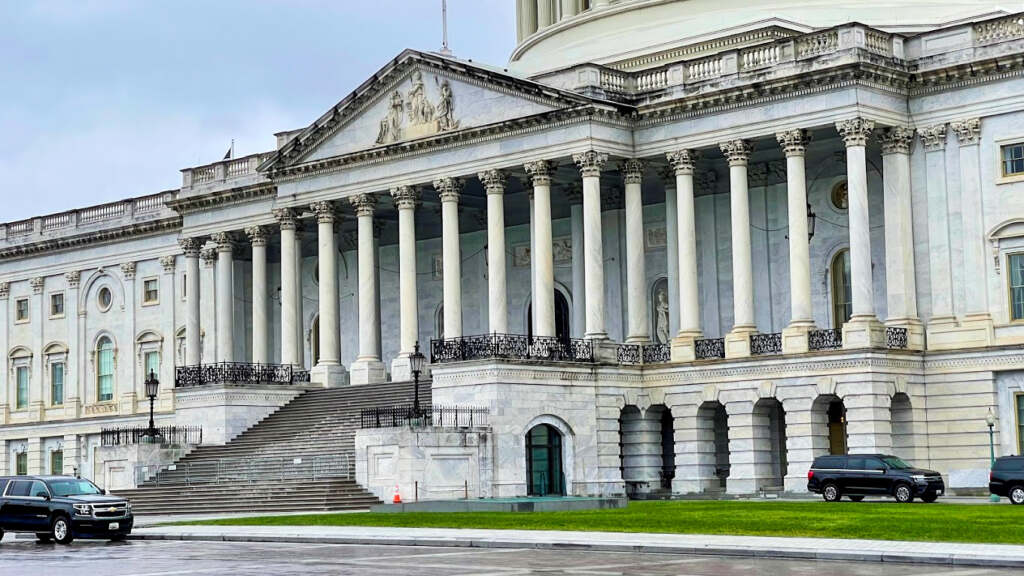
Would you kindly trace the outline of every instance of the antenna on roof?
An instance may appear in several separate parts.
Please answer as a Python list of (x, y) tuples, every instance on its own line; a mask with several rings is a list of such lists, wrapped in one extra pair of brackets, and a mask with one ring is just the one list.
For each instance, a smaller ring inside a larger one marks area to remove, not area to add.
[(451, 56), (452, 52), (449, 48), (448, 44), (447, 23), (447, 4), (446, 0), (442, 0), (442, 15), (443, 37), (441, 50), (438, 52), (442, 55), (447, 56)]

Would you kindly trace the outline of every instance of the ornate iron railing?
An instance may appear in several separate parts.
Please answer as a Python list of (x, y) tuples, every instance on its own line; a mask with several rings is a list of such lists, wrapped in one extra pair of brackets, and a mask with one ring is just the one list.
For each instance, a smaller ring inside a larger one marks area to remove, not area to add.
[[(147, 442), (149, 429), (145, 426), (132, 426), (129, 427), (102, 428), (100, 434), (102, 446), (134, 445)], [(166, 426), (156, 428), (160, 443), (170, 445), (197, 445), (202, 443), (202, 426)]]
[(908, 346), (908, 332), (906, 328), (892, 327), (886, 327), (886, 342), (887, 348), (894, 349), (906, 349)]
[(662, 344), (650, 344), (642, 346), (642, 359), (644, 364), (667, 363), (671, 361), (671, 346), (667, 343)]
[(750, 347), (752, 355), (759, 355), (780, 354), (782, 351), (782, 344), (781, 333), (772, 333), (768, 334), (751, 334), (750, 339)]
[(489, 425), (488, 417), (489, 412), (488, 408), (457, 406), (447, 406), (437, 405), (420, 407), (419, 411), (412, 405), (390, 406), (365, 408), (360, 411), (360, 427), (364, 429), (411, 426), (418, 427), (459, 428), (485, 427)]
[(808, 344), (811, 351), (840, 349), (842, 346), (842, 331), (839, 329), (823, 329), (821, 330), (811, 330), (808, 334)]
[(725, 359), (725, 346), (723, 337), (715, 339), (701, 339), (695, 340), (695, 358), (699, 360), (712, 359)]
[(616, 359), (618, 364), (640, 364), (642, 359), (642, 346), (635, 344), (621, 344), (617, 346), (616, 355)]
[(435, 339), (431, 341), (431, 363), (442, 363), (483, 359), (531, 359), (557, 361), (592, 362), (594, 357), (591, 341), (582, 339), (561, 339), (557, 338), (497, 333), (444, 339)]
[(175, 387), (179, 388), (200, 386), (208, 384), (220, 383), (257, 384), (273, 384), (290, 385), (306, 383), (310, 381), (309, 371), (300, 370), (290, 365), (243, 363), (235, 362), (229, 363), (223, 362), (219, 363), (177, 367), (175, 375)]

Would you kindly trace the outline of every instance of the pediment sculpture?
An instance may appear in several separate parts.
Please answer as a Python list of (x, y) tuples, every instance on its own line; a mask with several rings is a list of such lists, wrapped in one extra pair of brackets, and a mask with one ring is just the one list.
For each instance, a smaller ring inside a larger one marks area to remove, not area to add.
[(429, 136), (458, 129), (459, 123), (455, 118), (453, 93), (448, 79), (441, 81), (438, 89), (440, 94), (436, 103), (431, 103), (426, 92), (426, 88), (420, 70), (415, 70), (411, 77), (411, 87), (405, 97), (399, 89), (390, 96), (390, 103), (385, 117), (381, 120), (376, 144), (388, 144), (407, 139)]

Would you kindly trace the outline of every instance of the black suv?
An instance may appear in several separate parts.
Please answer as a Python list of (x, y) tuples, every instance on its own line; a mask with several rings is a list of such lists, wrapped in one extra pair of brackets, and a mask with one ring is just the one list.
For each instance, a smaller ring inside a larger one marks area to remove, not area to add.
[(1024, 504), (1024, 456), (1007, 456), (997, 458), (990, 473), (989, 489), (991, 494), (1008, 497), (1012, 504), (1019, 505)]
[(940, 474), (934, 471), (914, 468), (896, 456), (880, 454), (856, 454), (817, 457), (808, 473), (808, 490), (814, 493), (820, 493), (827, 502), (838, 502), (842, 496), (848, 496), (852, 501), (859, 502), (867, 495), (891, 495), (900, 503), (910, 503), (916, 496), (928, 503), (934, 502), (945, 491), (944, 483)]
[(88, 480), (65, 476), (15, 476), (11, 477), (0, 477), (0, 539), (5, 531), (35, 533), (40, 542), (56, 541), (61, 544), (70, 544), (75, 537), (117, 540), (123, 539), (132, 531), (133, 517), (130, 504), (125, 499), (111, 496)]

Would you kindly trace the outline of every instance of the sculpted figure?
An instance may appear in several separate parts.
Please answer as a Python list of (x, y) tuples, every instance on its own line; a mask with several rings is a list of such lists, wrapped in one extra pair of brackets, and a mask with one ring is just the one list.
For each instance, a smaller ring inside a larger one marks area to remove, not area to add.
[(434, 107), (428, 100), (426, 96), (421, 74), (417, 69), (412, 76), (412, 87), (409, 93), (409, 100), (407, 107), (411, 124), (423, 124), (431, 122), (434, 118)]
[(403, 98), (400, 92), (396, 91), (391, 95), (391, 102), (389, 110), (385, 118), (381, 121), (378, 136), (376, 140), (376, 144), (385, 144), (395, 142), (401, 139), (401, 131), (404, 111)]
[(658, 288), (656, 299), (656, 317), (655, 321), (657, 342), (663, 344), (669, 342), (669, 306), (666, 287), (663, 285)]
[(454, 103), (450, 83), (445, 79), (440, 86), (440, 99), (437, 105), (436, 109), (438, 120), (438, 131), (443, 132), (457, 129), (459, 123), (454, 118)]

